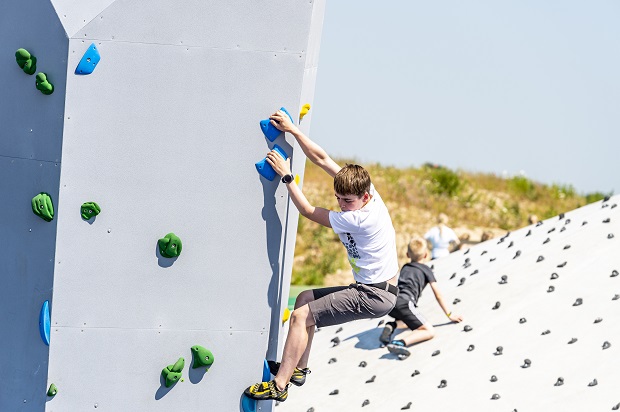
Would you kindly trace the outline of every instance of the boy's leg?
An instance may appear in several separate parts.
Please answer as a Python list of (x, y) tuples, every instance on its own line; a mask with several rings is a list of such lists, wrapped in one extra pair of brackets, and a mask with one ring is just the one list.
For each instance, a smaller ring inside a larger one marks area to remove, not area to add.
[(426, 323), (414, 330), (408, 333), (406, 332), (400, 335), (396, 338), (403, 340), (406, 346), (432, 339), (435, 335), (434, 328), (430, 323)]
[(289, 330), (284, 349), (281, 363), (277, 374), (274, 380), (278, 389), (283, 390), (287, 386), (294, 371), (302, 356), (308, 347), (309, 336), (308, 332), (308, 328), (314, 328), (315, 321), (307, 304), (293, 311), (290, 321)]

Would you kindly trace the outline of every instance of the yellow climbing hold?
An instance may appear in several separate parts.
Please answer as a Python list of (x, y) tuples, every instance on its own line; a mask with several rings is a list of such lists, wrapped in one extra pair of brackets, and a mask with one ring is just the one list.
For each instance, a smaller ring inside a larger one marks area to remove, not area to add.
[(297, 186), (298, 184), (299, 186), (300, 178), (298, 174), (296, 174), (294, 179)]
[(307, 103), (303, 105), (301, 111), (300, 110), (299, 120), (301, 121), (303, 118), (309, 111), (311, 107), (310, 104)]
[(282, 321), (283, 325), (287, 321), (289, 320), (291, 312), (290, 311), (288, 308), (285, 308), (284, 312), (282, 316)]

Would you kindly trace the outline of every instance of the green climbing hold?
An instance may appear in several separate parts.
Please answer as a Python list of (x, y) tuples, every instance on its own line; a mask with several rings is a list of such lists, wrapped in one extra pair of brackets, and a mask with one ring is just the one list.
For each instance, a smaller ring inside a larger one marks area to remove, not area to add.
[(179, 237), (178, 237), (173, 233), (168, 233), (163, 239), (159, 239), (158, 243), (160, 254), (165, 257), (168, 258), (178, 257), (181, 253), (182, 249), (182, 243)]
[(214, 358), (212, 352), (205, 348), (199, 345), (191, 346), (191, 350), (193, 355), (193, 369), (198, 368), (202, 366), (206, 366), (208, 367), (212, 365), (214, 361)]
[(81, 215), (83, 219), (88, 220), (96, 216), (100, 213), (101, 209), (99, 205), (97, 203), (93, 202), (85, 202), (81, 207)]
[(55, 384), (53, 383), (52, 383), (49, 388), (47, 392), (47, 396), (52, 397), (56, 395), (58, 391), (58, 390)]
[(31, 75), (36, 72), (36, 61), (37, 61), (36, 57), (27, 51), (26, 49), (20, 48), (15, 53), (17, 63), (19, 66), (26, 74)]
[(46, 73), (40, 72), (36, 75), (36, 88), (46, 95), (50, 95), (54, 92), (54, 87), (52, 83), (50, 83)]
[(174, 365), (169, 365), (162, 370), (162, 374), (165, 379), (165, 386), (169, 387), (181, 379), (182, 373), (183, 368), (185, 363), (184, 358), (180, 357)]
[(43, 219), (48, 222), (52, 221), (54, 217), (54, 209), (51, 197), (48, 193), (43, 192), (33, 197), (32, 202), (32, 209), (35, 214)]

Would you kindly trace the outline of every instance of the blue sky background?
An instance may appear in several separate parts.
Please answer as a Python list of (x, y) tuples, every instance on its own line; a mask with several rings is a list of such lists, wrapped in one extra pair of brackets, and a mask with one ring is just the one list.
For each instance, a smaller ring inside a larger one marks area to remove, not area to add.
[(327, 1), (310, 135), (334, 157), (355, 157), (360, 161), (402, 166), (419, 166), (427, 161), (458, 169), (514, 175), (522, 171), (531, 179), (545, 183), (571, 184), (581, 193), (620, 191), (620, 174), (617, 160), (620, 149), (620, 1), (522, 0), (401, 1), (377, 2), (364, 0), (352, 2)]

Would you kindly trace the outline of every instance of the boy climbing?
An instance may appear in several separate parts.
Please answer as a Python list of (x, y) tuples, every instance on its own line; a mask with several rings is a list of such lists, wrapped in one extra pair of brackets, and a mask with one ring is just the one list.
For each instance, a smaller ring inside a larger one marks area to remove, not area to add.
[(246, 389), (245, 393), (248, 397), (259, 400), (272, 399), (282, 401), (287, 400), (290, 383), (300, 386), (305, 382), (306, 376), (310, 371), (307, 366), (315, 328), (340, 324), (358, 319), (382, 317), (394, 308), (397, 292), (396, 284), (398, 265), (394, 229), (387, 208), (372, 184), (368, 172), (360, 165), (348, 165), (341, 167), (319, 146), (303, 134), (281, 110), (270, 116), (271, 123), (281, 131), (292, 134), (308, 159), (323, 169), (334, 179), (334, 192), (341, 211), (333, 211), (311, 205), (295, 182), (290, 167), (290, 159), (284, 159), (274, 150), (267, 155), (267, 160), (285, 183), (291, 200), (302, 216), (334, 230), (347, 250), (355, 282), (347, 286), (330, 287), (304, 291), (298, 296), (290, 320), (289, 330), (282, 357), (282, 363), (270, 362), (270, 368), (275, 377), (272, 381), (258, 383)]
[[(462, 316), (454, 314), (448, 310), (431, 269), (423, 263), (429, 260), (429, 254), (426, 240), (419, 236), (414, 236), (408, 244), (407, 256), (411, 259), (410, 263), (405, 264), (401, 270), (398, 282), (399, 292), (395, 307), (389, 314), (395, 321), (387, 323), (380, 336), (381, 343), (385, 344), (390, 352), (398, 355), (401, 360), (411, 355), (407, 347), (414, 344), (431, 339), (435, 336), (434, 328), (431, 323), (427, 322), (417, 307), (417, 302), (427, 284), (431, 287), (438, 303), (448, 318), (453, 322), (459, 322), (463, 320)], [(406, 327), (411, 330), (398, 335), (396, 340), (391, 338), (397, 326)]]

